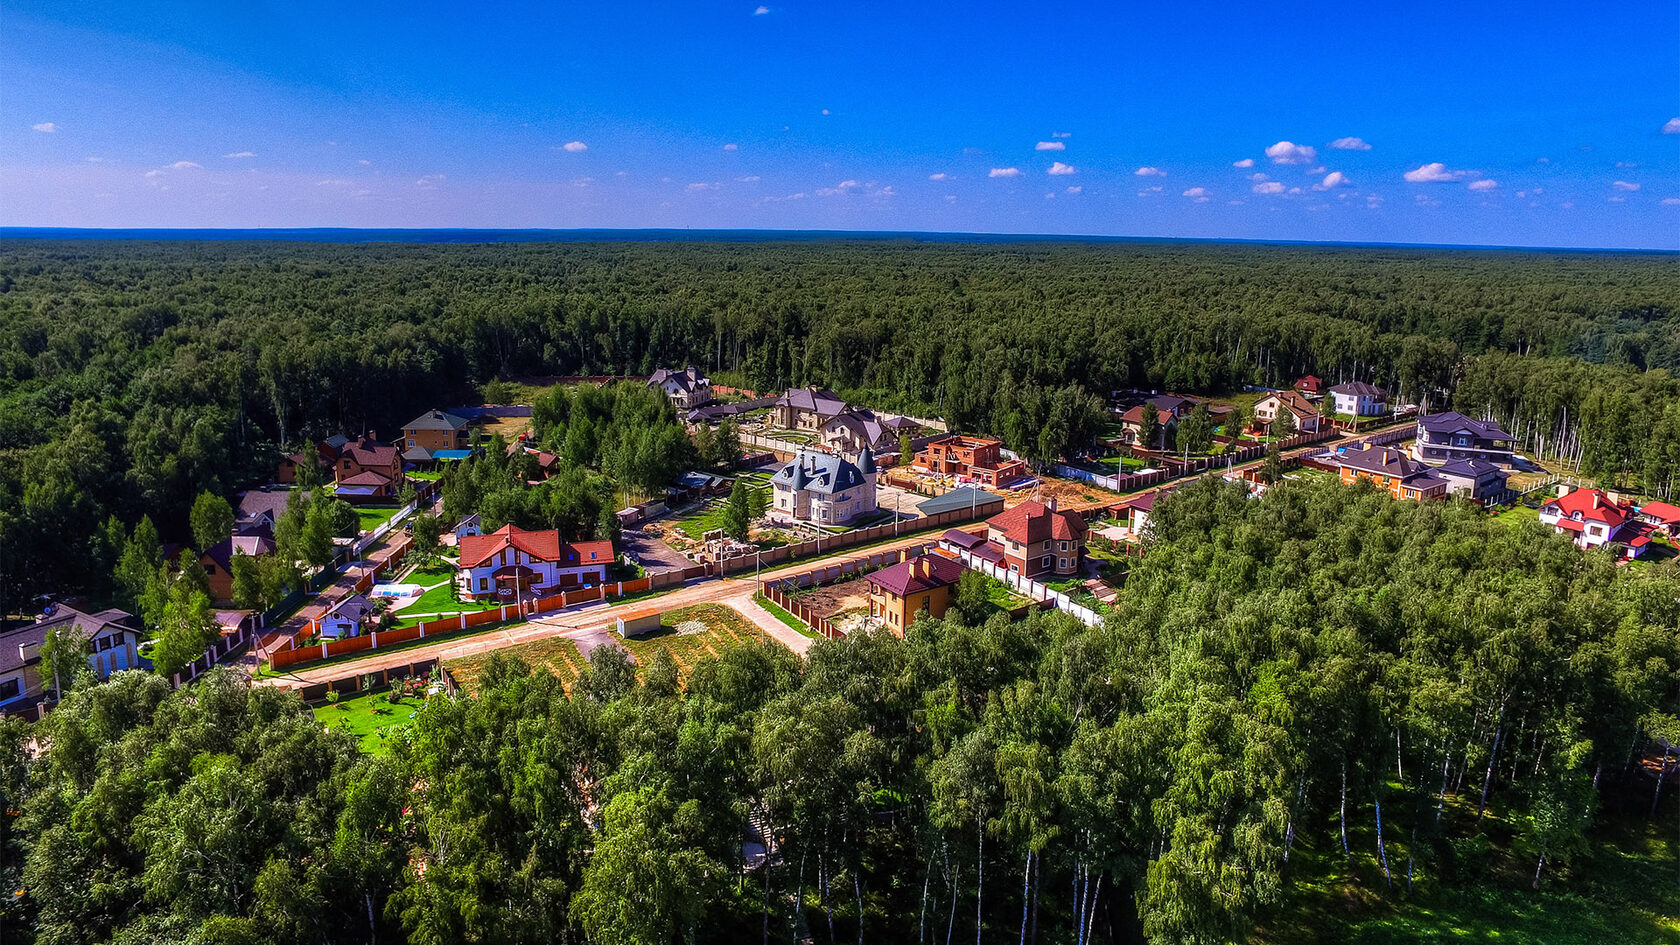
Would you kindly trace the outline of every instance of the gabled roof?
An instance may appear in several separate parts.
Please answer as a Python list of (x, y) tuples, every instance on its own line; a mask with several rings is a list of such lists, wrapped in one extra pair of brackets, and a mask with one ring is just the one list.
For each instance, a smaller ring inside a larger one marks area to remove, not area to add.
[(1161, 394), (1150, 397), (1147, 402), (1162, 410), (1176, 414), (1179, 410), (1187, 408), (1193, 409), (1198, 402), (1192, 398), (1187, 398), (1169, 394)]
[[(1139, 426), (1143, 421), (1144, 411), (1148, 405), (1137, 405), (1122, 413), (1122, 421)], [(1175, 416), (1168, 410), (1156, 407), (1157, 419), (1162, 426), (1176, 421)]]
[(1502, 473), (1501, 468), (1496, 464), (1480, 460), (1455, 459), (1442, 464), (1435, 470), (1441, 475), (1474, 480), (1491, 473)]
[(648, 381), (649, 386), (669, 384), (680, 390), (687, 391), (692, 391), (703, 385), (710, 386), (709, 379), (700, 374), (696, 368), (691, 366), (683, 370), (659, 369), (653, 372)]
[(1572, 521), (1578, 513), (1581, 521), (1592, 521), (1604, 523), (1613, 531), (1626, 522), (1631, 509), (1627, 506), (1612, 502), (1607, 494), (1597, 489), (1576, 489), (1564, 496), (1546, 502), (1542, 507), (1542, 511), (1550, 511)]
[(985, 520), (988, 528), (1001, 531), (1007, 539), (1027, 544), (1035, 543), (1047, 540), (1075, 540), (1083, 537), (1087, 530), (1084, 520), (1075, 513), (1053, 510), (1033, 499)]
[(1277, 400), (1282, 408), (1289, 410), (1297, 419), (1304, 419), (1318, 416), (1317, 407), (1300, 392), (1292, 389), (1273, 393), (1257, 402), (1256, 406), (1268, 400)]
[(1365, 396), (1381, 399), (1386, 398), (1387, 394), (1383, 389), (1375, 385), (1360, 381), (1352, 381), (1336, 385), (1330, 388), (1330, 393), (1348, 396)]
[(359, 593), (354, 593), (343, 598), (334, 605), (322, 618), (335, 616), (359, 624), (362, 620), (372, 609), (372, 605), (366, 597)]
[[(270, 490), (252, 490), (240, 495), (235, 509), (236, 521), (250, 521), (265, 515), (275, 521), (285, 512), (291, 490), (285, 489), (274, 489)], [(307, 500), (307, 493), (300, 495), (300, 500)]]
[(1316, 376), (1308, 374), (1296, 379), (1291, 386), (1295, 389), (1312, 393), (1318, 393), (1322, 388), (1323, 381)]
[(960, 580), (964, 568), (960, 563), (940, 555), (923, 555), (871, 573), (866, 577), (870, 583), (897, 597), (901, 597), (955, 584)]
[(367, 470), (339, 482), (339, 486), (366, 486), (377, 487), (391, 484), (391, 478), (373, 470)]
[(1395, 448), (1365, 444), (1365, 449), (1351, 449), (1334, 455), (1334, 461), (1340, 466), (1404, 480), (1410, 477), (1432, 473), (1432, 468), (1413, 459), (1404, 452)]
[(846, 410), (847, 406), (844, 401), (831, 391), (817, 388), (788, 389), (775, 403), (779, 406), (789, 406), (799, 410), (816, 412), (819, 416), (835, 416)]
[(1432, 434), (1449, 436), (1458, 433), (1467, 433), (1480, 439), (1495, 441), (1510, 441), (1514, 438), (1501, 428), (1498, 423), (1491, 421), (1478, 421), (1455, 411), (1448, 411), (1420, 417), (1418, 421), (1419, 428)]
[(1653, 501), (1644, 504), (1639, 509), (1640, 514), (1653, 518), (1665, 524), (1671, 524), (1680, 523), (1680, 508), (1665, 502)]
[(841, 429), (849, 430), (854, 437), (866, 444), (875, 444), (889, 438), (890, 431), (887, 425), (872, 411), (866, 408), (856, 408), (847, 410), (833, 417), (825, 426), (824, 433), (836, 432)]
[(56, 628), (74, 627), (79, 634), (90, 639), (116, 630), (138, 635), (138, 623), (132, 615), (117, 609), (110, 609), (96, 613), (88, 613), (59, 603), (54, 608), (51, 616), (0, 633), (0, 674), (16, 670), (29, 663), (22, 651), (23, 647), (44, 642), (48, 633)]
[(275, 543), (269, 536), (257, 535), (234, 535), (214, 545), (203, 554), (214, 563), (230, 573), (232, 572), (232, 562), (235, 555), (242, 554), (255, 557), (271, 553), (275, 550)]
[(419, 463), (430, 462), (433, 458), (432, 453), (424, 447), (416, 446), (402, 452), (402, 457), (405, 461)]
[(459, 544), (459, 563), (462, 568), (468, 568), (478, 566), (497, 554), (510, 548), (523, 551), (535, 560), (555, 562), (561, 559), (559, 534), (557, 530), (528, 531), (511, 524), (488, 534), (461, 537)]
[(864, 484), (866, 480), (864, 471), (857, 465), (840, 457), (822, 453), (801, 452), (795, 459), (778, 471), (772, 479), (772, 488), (785, 488), (797, 491), (808, 491), (826, 495), (833, 495)]
[(380, 443), (370, 437), (364, 436), (346, 446), (340, 453), (340, 459), (348, 458), (358, 466), (391, 467), (399, 464), (399, 452), (395, 446)]
[(434, 409), (422, 414), (403, 426), (403, 430), (438, 430), (453, 431), (467, 426), (471, 421), (467, 418), (443, 411)]
[(975, 487), (962, 487), (919, 502), (915, 508), (924, 516), (931, 516), (950, 511), (972, 509), (983, 509), (996, 504), (1001, 504), (1003, 500), (1000, 496)]
[(959, 528), (951, 528), (942, 534), (941, 540), (958, 548), (971, 551), (987, 543), (984, 536), (965, 531)]

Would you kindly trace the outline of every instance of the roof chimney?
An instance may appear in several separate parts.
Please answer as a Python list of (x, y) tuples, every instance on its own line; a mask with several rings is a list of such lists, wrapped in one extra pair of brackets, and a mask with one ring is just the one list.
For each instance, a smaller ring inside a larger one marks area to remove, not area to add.
[(1595, 490), (1591, 494), (1591, 508), (1596, 510), (1600, 507), (1601, 499), (1601, 493)]
[(1047, 509), (1051, 512), (1055, 512), (1057, 509), (1057, 499), (1055, 495), (1050, 496), (1046, 505)]

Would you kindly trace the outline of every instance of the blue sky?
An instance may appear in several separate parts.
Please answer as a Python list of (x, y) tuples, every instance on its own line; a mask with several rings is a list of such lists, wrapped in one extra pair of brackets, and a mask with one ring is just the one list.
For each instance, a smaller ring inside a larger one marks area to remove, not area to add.
[(1680, 249), (1680, 7), (1670, 3), (1359, 4), (913, 4), (780, 2), (479, 4), (298, 2), (112, 3), (6, 0), (0, 53), (0, 224), (35, 226), (725, 227), (959, 231)]

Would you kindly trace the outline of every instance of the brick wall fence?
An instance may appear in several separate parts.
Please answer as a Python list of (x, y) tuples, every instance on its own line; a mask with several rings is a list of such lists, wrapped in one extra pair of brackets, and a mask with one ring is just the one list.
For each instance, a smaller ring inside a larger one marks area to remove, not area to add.
[(827, 618), (802, 602), (797, 595), (797, 589), (813, 587), (859, 577), (867, 573), (929, 552), (935, 547), (936, 541), (930, 538), (927, 542), (902, 549), (878, 552), (779, 578), (773, 582), (760, 581), (759, 590), (767, 598), (809, 625), (813, 630), (828, 638), (835, 639), (845, 637), (845, 633), (835, 628)]

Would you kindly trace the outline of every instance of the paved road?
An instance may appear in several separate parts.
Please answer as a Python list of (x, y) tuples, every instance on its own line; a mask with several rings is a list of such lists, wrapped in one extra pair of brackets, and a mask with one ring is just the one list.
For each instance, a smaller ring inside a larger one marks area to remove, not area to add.
[[(816, 641), (793, 630), (752, 600), (758, 583), (750, 572), (735, 577), (704, 579), (653, 598), (613, 605), (597, 602), (539, 616), (523, 624), (381, 654), (374, 652), (363, 658), (302, 668), (289, 674), (263, 681), (294, 688), (433, 658), (447, 660), (551, 637), (564, 636), (578, 642), (581, 650), (615, 638), (616, 616), (627, 611), (645, 611), (651, 604), (667, 610), (709, 602), (731, 606), (771, 637), (802, 656)], [(773, 579), (868, 554), (895, 550), (932, 541), (936, 536), (926, 533), (859, 550), (853, 549), (764, 572), (764, 578)]]

